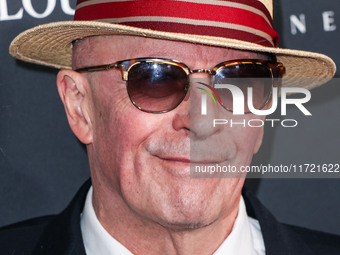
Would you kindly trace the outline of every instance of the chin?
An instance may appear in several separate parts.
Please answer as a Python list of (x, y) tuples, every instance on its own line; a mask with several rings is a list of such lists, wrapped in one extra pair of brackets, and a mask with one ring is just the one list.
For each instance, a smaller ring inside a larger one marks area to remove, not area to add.
[(168, 210), (162, 212), (158, 212), (158, 223), (164, 227), (170, 229), (174, 231), (185, 231), (198, 229), (212, 224), (220, 218), (220, 210), (216, 209), (216, 205), (213, 207), (210, 205), (203, 203), (190, 203), (186, 200), (187, 204), (184, 204), (180, 202), (172, 206), (168, 206)]

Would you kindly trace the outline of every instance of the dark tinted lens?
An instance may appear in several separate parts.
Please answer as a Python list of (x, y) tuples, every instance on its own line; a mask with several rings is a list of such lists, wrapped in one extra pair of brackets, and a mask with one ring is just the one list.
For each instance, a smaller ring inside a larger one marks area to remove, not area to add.
[(171, 110), (179, 104), (184, 98), (186, 94), (186, 87), (188, 83), (188, 77), (184, 70), (180, 67), (174, 64), (151, 62), (142, 62), (135, 65), (130, 69), (128, 74), (127, 89), (130, 97), (134, 104), (143, 110), (151, 112), (159, 112)]
[[(262, 64), (250, 63), (243, 64), (237, 64), (229, 66), (224, 67), (218, 70), (215, 76), (214, 80), (214, 84), (226, 84), (233, 85), (240, 89), (243, 93), (244, 97), (244, 111), (249, 113), (248, 102), (248, 97), (252, 96), (253, 101), (253, 105), (255, 109), (262, 109), (271, 95), (273, 82), (271, 70), (266, 66)], [(233, 101), (234, 99), (230, 90), (225, 88), (219, 88), (221, 89), (216, 89), (221, 98), (224, 107), (233, 110)], [(249, 89), (247, 88), (252, 88), (252, 94), (249, 94)]]

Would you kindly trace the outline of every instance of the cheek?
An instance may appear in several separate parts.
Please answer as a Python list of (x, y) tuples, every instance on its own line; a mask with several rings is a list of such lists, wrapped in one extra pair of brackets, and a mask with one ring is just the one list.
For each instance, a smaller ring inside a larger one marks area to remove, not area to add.
[[(123, 136), (126, 129), (130, 129), (131, 125), (134, 125), (128, 120), (132, 120), (135, 118), (128, 117), (135, 113), (134, 108), (128, 96), (125, 83), (122, 79), (119, 71), (111, 70), (106, 72), (102, 72), (99, 76), (95, 76), (91, 78), (93, 101), (93, 112), (92, 116), (93, 120), (94, 144), (101, 142), (116, 143), (119, 138)], [(129, 136), (125, 137), (129, 139)]]
[(125, 189), (132, 183), (136, 183), (139, 174), (138, 170), (141, 164), (137, 159), (145, 154), (144, 145), (145, 141), (151, 137), (160, 130), (159, 126), (162, 121), (163, 116), (145, 113), (139, 110), (133, 105), (128, 97), (126, 92), (122, 89), (111, 92), (107, 92), (101, 95), (101, 99), (96, 108), (97, 113), (94, 126), (93, 150), (97, 161), (97, 165), (100, 165), (100, 170), (96, 172), (109, 180), (114, 181), (114, 186), (118, 188)]
[(131, 164), (131, 159), (138, 149), (140, 144), (150, 131), (151, 124), (142, 118), (143, 113), (133, 106), (128, 96), (126, 89), (125, 82), (121, 80), (120, 72), (111, 72), (107, 71), (99, 76), (94, 76), (91, 81), (92, 87), (93, 103), (91, 111), (92, 115), (93, 142), (89, 150), (93, 156), (93, 161), (95, 165), (92, 169), (97, 169), (95, 175), (102, 179), (113, 180), (117, 184), (119, 181), (120, 165), (127, 165)]
[[(249, 165), (253, 156), (255, 147), (261, 131), (263, 129), (260, 127), (251, 127), (246, 124), (247, 125), (245, 127), (241, 127), (237, 128), (234, 129), (235, 134), (234, 135), (235, 139), (235, 143), (238, 151), (237, 153), (239, 161), (243, 164), (241, 165)], [(247, 124), (249, 120), (254, 119), (263, 119), (262, 117), (256, 116), (255, 118), (255, 115), (250, 114), (242, 117), (245, 121)]]

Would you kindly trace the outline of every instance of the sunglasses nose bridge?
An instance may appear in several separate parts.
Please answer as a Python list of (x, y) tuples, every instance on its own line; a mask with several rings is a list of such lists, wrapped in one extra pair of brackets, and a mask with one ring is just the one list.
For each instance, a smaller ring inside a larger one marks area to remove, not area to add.
[(205, 69), (194, 69), (196, 70), (192, 70), (190, 74), (197, 73), (208, 73), (210, 76), (212, 74), (211, 70)]
[[(211, 81), (211, 78), (213, 74), (211, 70), (207, 69), (197, 69), (193, 70), (190, 70), (190, 74), (188, 75), (195, 74), (202, 74), (195, 77), (196, 82), (193, 83), (197, 83), (198, 81), (196, 80), (203, 79), (199, 81), (205, 80), (204, 81), (204, 83), (209, 83), (210, 85)], [(191, 83), (193, 82), (191, 79)], [(208, 75), (208, 76), (206, 75), (207, 73)], [(209, 80), (208, 82), (206, 81)]]

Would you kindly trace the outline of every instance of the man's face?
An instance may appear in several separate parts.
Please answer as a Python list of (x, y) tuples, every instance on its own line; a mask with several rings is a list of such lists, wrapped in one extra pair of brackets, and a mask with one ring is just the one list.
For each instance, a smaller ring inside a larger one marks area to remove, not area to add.
[[(121, 199), (133, 214), (143, 219), (151, 220), (164, 226), (179, 229), (186, 229), (209, 225), (227, 214), (238, 206), (240, 192), (244, 182), (244, 178), (222, 178), (200, 179), (190, 178), (190, 163), (203, 165), (209, 163), (240, 166), (250, 164), (253, 154), (259, 147), (262, 137), (262, 129), (236, 126), (232, 128), (228, 127), (212, 127), (212, 118), (238, 119), (221, 107), (208, 106), (211, 110), (205, 118), (201, 116), (200, 96), (202, 92), (192, 88), (189, 97), (175, 109), (167, 113), (159, 114), (146, 113), (139, 110), (129, 100), (125, 84), (118, 70), (112, 69), (108, 71), (81, 74), (87, 76), (89, 96), (88, 104), (93, 139), (88, 146), (91, 171), (95, 195)], [(220, 62), (234, 59), (261, 58), (258, 54), (222, 48), (198, 45), (188, 43), (128, 36), (90, 37), (80, 42), (74, 50), (74, 68), (112, 63), (120, 60), (143, 57), (158, 57), (178, 60), (186, 64), (192, 69), (210, 69)], [(190, 78), (195, 88), (195, 79), (207, 78), (207, 74), (191, 74)], [(239, 117), (246, 120), (255, 117), (250, 114)], [(197, 152), (190, 154), (190, 148), (199, 148)]]

